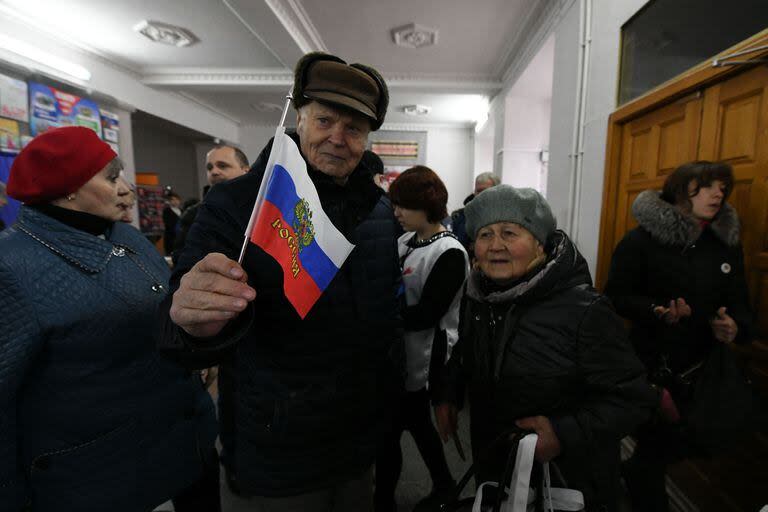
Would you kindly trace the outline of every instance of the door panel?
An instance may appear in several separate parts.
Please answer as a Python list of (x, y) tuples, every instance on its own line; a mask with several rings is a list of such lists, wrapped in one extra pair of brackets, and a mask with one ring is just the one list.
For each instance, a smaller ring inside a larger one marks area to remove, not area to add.
[(622, 128), (618, 192), (616, 198), (616, 216), (611, 244), (612, 249), (618, 243), (626, 232), (637, 225), (631, 213), (632, 203), (640, 192), (649, 189), (660, 189), (666, 176), (678, 166), (696, 158), (698, 150), (698, 136), (700, 129), (701, 109), (702, 101), (697, 94), (676, 103), (672, 104), (625, 124)]
[[(729, 202), (738, 212), (741, 225), (741, 237), (744, 248), (747, 280), (756, 321), (753, 344), (747, 348), (736, 347), (751, 375), (756, 388), (765, 392), (768, 388), (768, 282), (768, 180), (768, 68), (763, 66), (744, 72), (705, 90), (702, 112), (701, 131), (698, 158), (729, 163), (734, 168), (735, 184)], [(768, 482), (768, 440), (764, 432), (735, 441), (731, 452), (710, 460), (690, 460), (670, 470), (676, 482), (689, 497), (693, 497), (702, 512), (727, 510), (742, 511), (757, 510), (768, 501), (768, 491), (756, 482)]]
[[(680, 164), (699, 159), (727, 162), (734, 168), (735, 184), (728, 202), (738, 211), (751, 303), (755, 312), (755, 341), (750, 347), (735, 347), (750, 373), (756, 388), (768, 397), (768, 65), (746, 70), (675, 103), (664, 106), (617, 126), (611, 139), (617, 147), (608, 149), (615, 175), (613, 188), (606, 188), (606, 208), (610, 209), (612, 227), (603, 232), (602, 247), (613, 249), (627, 231), (637, 226), (630, 209), (639, 192), (648, 189), (660, 189), (665, 178)], [(701, 512), (716, 511), (752, 512), (768, 502), (768, 491), (763, 484), (768, 481), (768, 433), (764, 432), (735, 441), (731, 453), (709, 460), (689, 460), (671, 467), (669, 473), (677, 485), (698, 507)], [(605, 282), (607, 263), (601, 263), (600, 284)], [(602, 257), (611, 255), (601, 250)]]

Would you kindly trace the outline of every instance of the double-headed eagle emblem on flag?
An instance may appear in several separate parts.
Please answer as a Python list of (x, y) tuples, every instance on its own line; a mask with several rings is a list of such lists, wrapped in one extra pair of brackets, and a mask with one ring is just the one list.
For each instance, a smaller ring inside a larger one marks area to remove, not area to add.
[(311, 244), (315, 236), (314, 226), (312, 222), (312, 211), (307, 200), (302, 197), (296, 204), (294, 208), (295, 219), (292, 226), (297, 238), (300, 251)]

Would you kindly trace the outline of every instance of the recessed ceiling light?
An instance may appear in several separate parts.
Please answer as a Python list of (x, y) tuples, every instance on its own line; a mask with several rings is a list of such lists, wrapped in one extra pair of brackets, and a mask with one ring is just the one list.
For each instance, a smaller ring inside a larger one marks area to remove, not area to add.
[(160, 22), (147, 20), (143, 20), (134, 26), (133, 30), (142, 34), (152, 41), (178, 47), (185, 47), (190, 46), (200, 41), (192, 32), (184, 28)]
[(393, 41), (396, 45), (409, 48), (418, 48), (435, 45), (437, 44), (438, 33), (437, 29), (423, 26), (412, 23), (393, 29), (392, 30)]
[(407, 105), (403, 107), (403, 112), (408, 115), (415, 116), (424, 116), (429, 114), (431, 110), (431, 107), (423, 105), (413, 104), (415, 105)]

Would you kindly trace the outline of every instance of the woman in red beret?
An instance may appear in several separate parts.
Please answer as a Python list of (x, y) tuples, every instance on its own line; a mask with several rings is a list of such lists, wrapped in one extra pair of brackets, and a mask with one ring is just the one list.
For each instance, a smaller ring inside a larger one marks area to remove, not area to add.
[(119, 221), (127, 209), (125, 183), (120, 177), (122, 166), (112, 149), (89, 128), (67, 127), (48, 131), (31, 141), (14, 161), (7, 187), (8, 195), (23, 202), (17, 223), (0, 234), (0, 307), (5, 321), (0, 332), (0, 504), (7, 511), (147, 511), (173, 497), (176, 510), (219, 510), (218, 469), (214, 447), (216, 429), (213, 405), (198, 377), (162, 359), (155, 350), (153, 319), (156, 306), (165, 295), (169, 272), (164, 260), (134, 227)]

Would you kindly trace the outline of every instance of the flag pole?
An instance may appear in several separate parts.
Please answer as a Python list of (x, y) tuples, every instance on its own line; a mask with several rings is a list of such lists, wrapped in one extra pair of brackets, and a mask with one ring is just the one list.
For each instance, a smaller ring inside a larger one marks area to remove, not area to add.
[(272, 169), (272, 154), (274, 151), (274, 144), (278, 143), (277, 132), (284, 132), (284, 125), (293, 95), (291, 90), (287, 95), (280, 122), (276, 130), (275, 138), (273, 140), (273, 145), (267, 165), (253, 209), (244, 235), (244, 239), (238, 259), (238, 264), (242, 264), (249, 241), (253, 226), (256, 220), (256, 215), (265, 195)]

